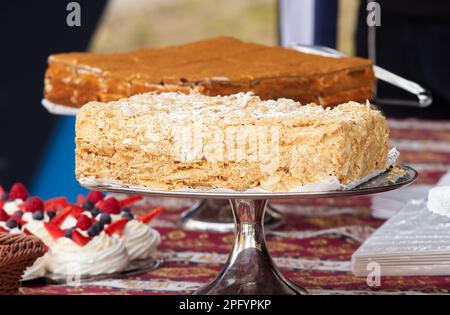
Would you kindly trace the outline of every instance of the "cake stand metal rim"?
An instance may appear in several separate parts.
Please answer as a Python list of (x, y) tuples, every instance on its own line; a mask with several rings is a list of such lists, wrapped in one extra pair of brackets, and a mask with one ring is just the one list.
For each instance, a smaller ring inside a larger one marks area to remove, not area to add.
[[(411, 175), (403, 181), (375, 187), (363, 188), (358, 188), (366, 183), (349, 190), (328, 191), (294, 192), (257, 193), (257, 192), (248, 193), (238, 192), (219, 192), (197, 191), (165, 190), (158, 190), (122, 184), (108, 183), (99, 183), (93, 184), (91, 179), (87, 178), (78, 179), (80, 185), (88, 189), (99, 190), (122, 193), (131, 193), (149, 196), (155, 196), (178, 197), (190, 198), (194, 197), (201, 198), (230, 199), (254, 199), (258, 200), (269, 199), (296, 199), (338, 197), (363, 195), (379, 193), (394, 190), (412, 183), (418, 178), (418, 172), (410, 166), (400, 164), (395, 166), (407, 171)], [(370, 182), (390, 171), (388, 170), (365, 183)]]

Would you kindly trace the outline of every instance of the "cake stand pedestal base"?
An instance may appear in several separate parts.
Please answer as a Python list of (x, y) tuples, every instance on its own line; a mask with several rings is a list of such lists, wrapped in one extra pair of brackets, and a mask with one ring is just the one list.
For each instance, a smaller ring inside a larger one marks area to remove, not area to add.
[(216, 279), (194, 293), (197, 294), (251, 295), (300, 294), (306, 294), (305, 290), (286, 279), (278, 270), (272, 259), (266, 246), (264, 232), (264, 217), (266, 209), (267, 200), (284, 199), (294, 199), (344, 197), (373, 194), (394, 190), (412, 183), (417, 177), (418, 173), (410, 167), (403, 165), (394, 165), (381, 174), (350, 190), (328, 191), (293, 192), (256, 192), (252, 193), (232, 192), (177, 191), (170, 191), (158, 190), (118, 183), (105, 182), (97, 179), (83, 178), (78, 180), (82, 185), (90, 189), (120, 193), (139, 194), (146, 196), (159, 196), (230, 200), (231, 209), (234, 219), (234, 227), (235, 237), (233, 247), (223, 270)]
[(273, 262), (266, 246), (263, 224), (267, 201), (268, 200), (236, 199), (230, 201), (231, 208), (235, 223), (235, 236), (233, 248), (223, 271), (213, 281), (197, 291), (193, 294), (232, 295), (292, 295), (307, 294), (306, 290), (294, 284), (285, 278), (278, 270)]
[[(234, 219), (230, 204), (228, 200), (218, 199), (204, 199), (192, 207), (181, 214), (181, 224), (184, 229), (205, 231), (222, 232), (232, 232), (234, 229)], [(285, 219), (283, 214), (279, 212), (269, 205), (266, 208), (264, 219), (264, 227), (271, 230), (276, 229), (284, 224)]]

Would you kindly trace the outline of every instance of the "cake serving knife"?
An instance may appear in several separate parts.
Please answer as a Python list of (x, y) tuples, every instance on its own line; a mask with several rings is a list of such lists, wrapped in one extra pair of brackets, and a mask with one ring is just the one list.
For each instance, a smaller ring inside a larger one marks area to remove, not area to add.
[[(373, 66), (374, 73), (376, 78), (416, 95), (417, 101), (410, 100), (392, 99), (385, 98), (376, 100), (379, 102), (390, 105), (394, 105), (418, 107), (429, 107), (432, 103), (432, 97), (431, 93), (420, 85), (414, 82), (401, 77), (376, 65)], [(313, 45), (291, 44), (289, 48), (305, 53), (314, 54), (330, 57), (338, 58), (343, 57), (347, 57), (347, 55), (337, 50), (328, 47)]]

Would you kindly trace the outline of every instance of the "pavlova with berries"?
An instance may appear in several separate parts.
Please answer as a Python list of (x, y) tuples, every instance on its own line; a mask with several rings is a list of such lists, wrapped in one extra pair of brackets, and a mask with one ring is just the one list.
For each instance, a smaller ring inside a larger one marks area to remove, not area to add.
[(44, 276), (48, 272), (61, 275), (79, 275), (83, 276), (107, 274), (123, 271), (128, 265), (130, 261), (149, 258), (154, 254), (160, 242), (160, 234), (147, 224), (164, 209), (156, 208), (136, 217), (130, 208), (132, 204), (142, 199), (140, 196), (129, 196), (123, 199), (119, 200), (114, 197), (106, 197), (99, 191), (90, 191), (87, 197), (79, 196), (76, 204), (69, 203), (65, 197), (59, 197), (44, 201), (37, 197), (30, 197), (25, 186), (17, 182), (12, 187), (9, 193), (0, 188), (1, 197), (0, 204), (0, 232), (15, 233), (25, 233), (37, 236), (45, 245), (47, 252), (44, 256), (38, 259), (34, 265), (27, 269), (23, 279), (30, 279)]

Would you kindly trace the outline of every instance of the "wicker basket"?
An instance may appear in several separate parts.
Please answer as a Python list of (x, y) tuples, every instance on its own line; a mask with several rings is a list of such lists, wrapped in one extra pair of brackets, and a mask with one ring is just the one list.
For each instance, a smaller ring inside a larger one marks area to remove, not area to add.
[(9, 234), (0, 232), (0, 294), (16, 294), (20, 286), (20, 280), (25, 269), (33, 264), (37, 258), (44, 255), (45, 251), (41, 241), (36, 237), (23, 234)]

